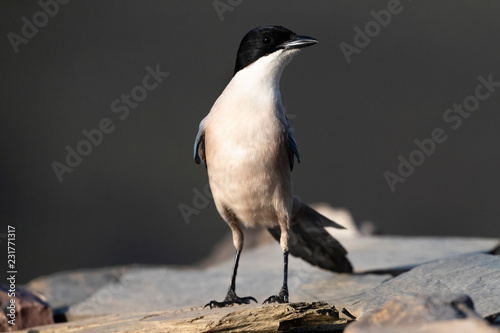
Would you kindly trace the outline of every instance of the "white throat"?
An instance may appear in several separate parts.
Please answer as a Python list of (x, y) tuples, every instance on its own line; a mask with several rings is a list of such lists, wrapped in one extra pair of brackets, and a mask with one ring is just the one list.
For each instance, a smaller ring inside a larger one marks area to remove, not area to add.
[(243, 85), (253, 86), (259, 86), (263, 88), (270, 88), (279, 89), (279, 82), (284, 68), (298, 51), (298, 49), (287, 50), (282, 49), (260, 58), (253, 63), (237, 72), (233, 78), (233, 80), (242, 81), (243, 84), (239, 84), (241, 88)]

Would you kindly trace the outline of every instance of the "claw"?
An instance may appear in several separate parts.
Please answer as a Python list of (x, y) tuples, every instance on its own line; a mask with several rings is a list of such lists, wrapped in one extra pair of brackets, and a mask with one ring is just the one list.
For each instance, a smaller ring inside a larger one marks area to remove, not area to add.
[(204, 306), (204, 308), (209, 307), (210, 307), (210, 309), (214, 308), (215, 307), (225, 307), (224, 302), (218, 302), (214, 300), (211, 301)]
[(206, 304), (204, 307), (205, 309), (208, 305), (211, 309), (217, 307), (223, 308), (221, 307), (231, 306), (235, 304), (250, 304), (250, 301), (254, 301), (254, 302), (258, 303), (256, 299), (255, 298), (250, 296), (246, 297), (238, 297), (235, 293), (230, 291), (227, 295), (224, 301), (220, 302), (213, 300)]
[(274, 295), (269, 297), (261, 304), (281, 303), (288, 303), (288, 299), (278, 295)]
[(258, 303), (258, 301), (253, 297), (249, 296), (247, 297), (246, 297), (241, 298), (245, 301), (242, 301), (246, 304), (250, 304), (250, 301), (255, 301), (253, 302)]
[(288, 295), (288, 290), (286, 286), (283, 286), (278, 295), (273, 295), (267, 298), (262, 304), (279, 303), (288, 303), (289, 293)]

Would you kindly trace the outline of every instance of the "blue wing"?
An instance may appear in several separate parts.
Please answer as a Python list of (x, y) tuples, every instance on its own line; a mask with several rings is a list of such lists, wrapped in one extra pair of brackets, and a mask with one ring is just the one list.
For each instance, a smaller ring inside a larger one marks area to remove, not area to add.
[(287, 141), (288, 147), (288, 154), (290, 166), (290, 170), (293, 170), (294, 162), (294, 154), (297, 158), (298, 163), (300, 163), (300, 156), (296, 142), (292, 134), (292, 130), (288, 124), (288, 122), (286, 123), (286, 127), (288, 138), (288, 143)]
[(199, 130), (197, 134), (194, 146), (194, 159), (197, 164), (201, 164), (200, 163), (201, 160), (206, 166), (205, 150), (205, 135), (204, 122), (206, 118), (205, 118), (200, 122), (199, 126)]

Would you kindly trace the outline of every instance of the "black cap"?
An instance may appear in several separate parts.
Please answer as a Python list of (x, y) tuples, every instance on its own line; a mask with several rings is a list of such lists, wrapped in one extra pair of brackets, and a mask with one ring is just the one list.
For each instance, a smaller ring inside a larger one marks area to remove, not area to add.
[(297, 35), (293, 32), (281, 26), (261, 26), (250, 31), (243, 37), (238, 50), (234, 74), (235, 74), (240, 70), (248, 66), (260, 58), (281, 49), (294, 49), (306, 47), (318, 43), (318, 41), (311, 37)]

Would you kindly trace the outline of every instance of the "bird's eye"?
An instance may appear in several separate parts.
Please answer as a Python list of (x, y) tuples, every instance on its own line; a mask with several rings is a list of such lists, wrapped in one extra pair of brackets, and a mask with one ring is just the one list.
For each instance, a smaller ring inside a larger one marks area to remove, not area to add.
[(272, 40), (273, 39), (269, 36), (264, 36), (262, 40), (262, 42), (266, 45), (267, 45), (271, 44)]

